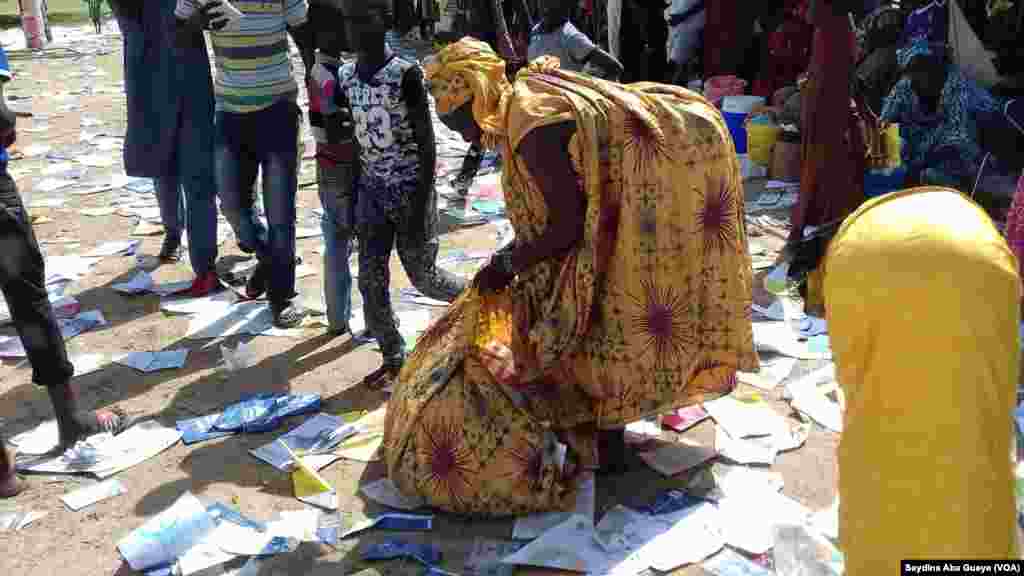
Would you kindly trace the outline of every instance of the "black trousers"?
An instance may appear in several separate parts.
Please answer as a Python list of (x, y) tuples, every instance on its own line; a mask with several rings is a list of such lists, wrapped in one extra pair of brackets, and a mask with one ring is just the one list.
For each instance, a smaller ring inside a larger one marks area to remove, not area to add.
[(0, 174), (0, 286), (33, 371), (33, 382), (45, 386), (65, 386), (74, 374), (74, 368), (68, 359), (65, 344), (50, 303), (45, 286), (44, 262), (27, 213), (13, 181), (4, 167)]

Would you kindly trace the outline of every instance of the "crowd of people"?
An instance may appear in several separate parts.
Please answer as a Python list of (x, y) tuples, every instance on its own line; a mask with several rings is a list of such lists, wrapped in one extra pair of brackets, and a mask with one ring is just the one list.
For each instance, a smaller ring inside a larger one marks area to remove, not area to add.
[[(385, 37), (394, 17), (390, 0), (367, 0), (345, 6), (290, 0), (271, 5), (259, 0), (229, 0), (117, 1), (113, 4), (124, 38), (128, 123), (124, 164), (127, 174), (154, 178), (166, 233), (160, 257), (175, 260), (187, 232), (196, 297), (217, 290), (216, 197), (243, 250), (255, 254), (259, 264), (244, 290), (250, 299), (266, 296), (277, 327), (296, 327), (305, 313), (295, 302), (295, 209), (301, 119), (287, 38), (298, 46), (306, 71), (325, 238), (324, 289), (331, 332), (349, 333), (351, 244), (358, 241), (359, 283), (368, 327), (383, 353), (382, 367), (364, 380), (368, 387), (391, 386), (384, 443), (386, 472), (400, 490), (459, 514), (502, 516), (567, 508), (584, 470), (621, 471), (625, 424), (731, 393), (738, 372), (759, 369), (750, 319), (753, 287), (739, 158), (721, 113), (704, 96), (669, 83), (619, 83), (624, 66), (571, 23), (571, 3), (549, 0), (523, 46), (508, 26), (514, 2), (494, 3), (479, 32), (444, 47), (423, 66), (394, 54)], [(788, 7), (781, 27), (806, 36), (807, 52), (790, 50), (756, 86), (768, 94), (800, 81), (801, 186), (785, 257), (807, 274), (808, 299), (823, 302), (847, 405), (839, 454), (840, 538), (849, 575), (891, 573), (903, 558), (1010, 558), (1018, 556), (1011, 450), (1014, 408), (1019, 374), (1020, 242), (1008, 243), (986, 212), (962, 192), (988, 152), (978, 143), (978, 116), (1016, 110), (959, 71), (942, 51), (942, 33), (916, 10), (902, 34), (891, 33), (892, 18), (874, 17), (881, 31), (869, 34), (901, 70), (873, 76), (874, 99), (861, 92), (857, 34), (851, 18), (864, 4), (847, 0), (813, 0)], [(122, 414), (81, 410), (69, 382), (72, 371), (43, 286), (43, 260), (13, 182), (4, 170), (0, 182), (0, 282), (33, 367), (33, 380), (49, 390), (65, 447), (95, 431), (123, 429)], [(486, 148), (501, 153), (503, 192), (515, 237), (468, 284), (437, 266), (435, 152), (431, 99), (442, 122), (473, 145), (457, 181), (470, 181)], [(876, 122), (900, 122), (911, 184), (930, 184), (865, 201), (864, 118), (874, 118), (870, 101), (882, 105)], [(390, 302), (388, 263), (394, 248), (416, 289), (452, 304), (410, 352), (405, 349)], [(740, 65), (721, 27), (730, 2), (708, 3), (704, 75)], [(0, 497), (23, 489), (4, 448)], [(13, 141), (15, 116), (0, 105), (0, 132)], [(262, 175), (265, 226), (254, 209), (257, 173)], [(216, 71), (209, 70), (205, 35), (214, 47)]]

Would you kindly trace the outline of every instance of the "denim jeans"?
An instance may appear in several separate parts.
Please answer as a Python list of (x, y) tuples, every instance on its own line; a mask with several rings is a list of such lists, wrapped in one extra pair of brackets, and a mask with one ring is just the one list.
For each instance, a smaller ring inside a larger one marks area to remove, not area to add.
[(338, 163), (332, 166), (326, 166), (318, 161), (318, 188), (323, 210), (321, 222), (325, 245), (325, 252), (323, 260), (324, 274), (324, 295), (326, 303), (329, 328), (333, 330), (348, 330), (351, 312), (351, 302), (352, 280), (349, 264), (353, 226), (352, 180), (354, 167), (350, 164)]
[(16, 329), (33, 370), (32, 380), (37, 384), (50, 387), (67, 385), (75, 370), (68, 358), (63, 338), (53, 312), (45, 286), (44, 262), (27, 213), (17, 192), (16, 186), (4, 167), (0, 175), (0, 287), (6, 300)]
[[(282, 100), (267, 108), (249, 113), (216, 112), (217, 139), (216, 154), (218, 184), (222, 210), (243, 248), (253, 251), (268, 274), (268, 299), (273, 307), (282, 308), (295, 296), (296, 204), (298, 157), (298, 132), (301, 112), (294, 101)], [(262, 174), (264, 210), (269, 226), (265, 226), (257, 216), (253, 189), (259, 170)]]
[[(160, 208), (161, 218), (168, 236), (180, 238), (183, 230), (187, 230), (189, 255), (191, 265), (196, 276), (201, 276), (213, 270), (218, 255), (217, 236), (217, 217), (215, 200), (216, 186), (212, 172), (208, 170), (199, 171), (192, 175), (186, 175), (193, 167), (183, 165), (182, 156), (188, 156), (176, 151), (174, 165), (167, 174), (154, 179), (154, 186)], [(207, 162), (212, 166), (212, 156)]]

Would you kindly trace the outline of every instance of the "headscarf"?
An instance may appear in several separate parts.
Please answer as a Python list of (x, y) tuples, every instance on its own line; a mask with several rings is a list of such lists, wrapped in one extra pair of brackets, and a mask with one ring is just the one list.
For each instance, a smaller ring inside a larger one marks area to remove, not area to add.
[(512, 88), (505, 75), (505, 63), (491, 48), (487, 43), (471, 38), (465, 38), (444, 48), (425, 64), (425, 75), (435, 100), (438, 114), (443, 115), (450, 113), (472, 100), (472, 109), (474, 118), (483, 131), (491, 135), (499, 134), (504, 131), (501, 112), (503, 96)]
[(931, 57), (935, 54), (934, 46), (924, 37), (920, 37), (914, 39), (906, 46), (898, 51), (897, 56), (898, 65), (901, 69), (905, 69), (916, 57), (921, 56)]

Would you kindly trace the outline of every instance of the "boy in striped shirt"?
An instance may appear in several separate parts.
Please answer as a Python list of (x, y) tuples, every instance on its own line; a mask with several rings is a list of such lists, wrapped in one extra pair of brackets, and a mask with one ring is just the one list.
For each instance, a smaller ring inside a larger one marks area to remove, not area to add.
[[(295, 303), (295, 233), (299, 132), (301, 112), (297, 104), (298, 85), (293, 77), (287, 37), (289, 33), (300, 48), (307, 71), (313, 63), (307, 0), (230, 0), (241, 14), (241, 18), (227, 18), (228, 10), (217, 0), (177, 0), (176, 12), (179, 42), (190, 42), (205, 29), (210, 30), (216, 63), (215, 95), (217, 140), (216, 145), (217, 178), (222, 210), (234, 230), (242, 248), (256, 253), (259, 264), (246, 286), (247, 297), (257, 298), (267, 293), (275, 325), (284, 328), (298, 326), (306, 314)], [(264, 209), (269, 226), (264, 226), (255, 212), (253, 188), (258, 171), (262, 172)]]

